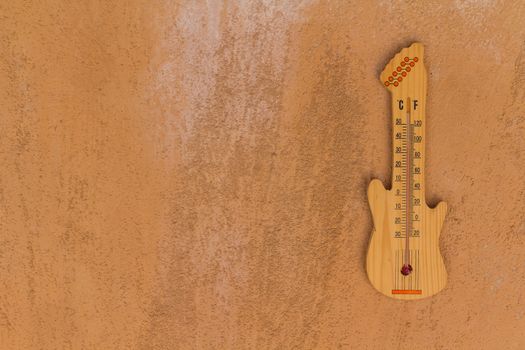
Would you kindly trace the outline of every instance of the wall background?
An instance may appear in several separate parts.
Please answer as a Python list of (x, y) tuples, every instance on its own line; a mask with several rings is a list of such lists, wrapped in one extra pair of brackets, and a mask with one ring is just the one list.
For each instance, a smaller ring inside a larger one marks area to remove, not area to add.
[[(0, 16), (0, 349), (525, 349), (525, 57), (525, 4), (520, 1), (240, 1), (51, 1), (2, 1)], [(372, 223), (364, 191), (374, 176), (390, 184), (390, 114), (388, 93), (378, 80), (379, 72), (396, 51), (416, 40), (426, 44), (426, 62), (429, 70), (427, 192), (429, 205), (445, 199), (451, 208), (440, 241), (450, 278), (447, 288), (436, 297), (418, 302), (398, 302), (379, 295), (367, 281), (363, 263)]]

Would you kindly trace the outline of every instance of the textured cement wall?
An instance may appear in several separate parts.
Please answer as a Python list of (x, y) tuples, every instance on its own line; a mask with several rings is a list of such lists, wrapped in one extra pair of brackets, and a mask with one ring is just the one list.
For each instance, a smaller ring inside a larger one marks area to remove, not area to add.
[[(525, 3), (521, 1), (415, 1), (411, 2), (331, 1), (12, 1), (0, 3), (0, 349), (525, 349)], [(449, 275), (448, 287), (436, 297), (416, 302), (396, 302), (377, 293), (367, 280), (363, 261), (372, 224), (364, 190), (373, 176), (390, 182), (390, 100), (377, 75), (395, 52), (415, 40), (425, 43), (429, 71), (427, 193), (429, 205), (445, 199), (451, 208), (442, 233), (441, 245)]]

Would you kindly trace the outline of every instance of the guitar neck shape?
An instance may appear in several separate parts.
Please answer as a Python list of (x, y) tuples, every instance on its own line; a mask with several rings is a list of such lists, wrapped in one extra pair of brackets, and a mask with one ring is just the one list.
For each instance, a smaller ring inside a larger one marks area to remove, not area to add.
[(428, 208), (425, 199), (425, 182), (424, 175), (425, 153), (425, 113), (427, 82), (427, 75), (424, 63), (424, 49), (422, 44), (414, 43), (410, 47), (402, 49), (386, 66), (380, 76), (381, 82), (391, 93), (392, 104), (393, 155), (392, 180), (392, 188), (388, 191), (378, 179), (371, 180), (368, 190), (368, 199), (372, 214), (374, 227), (368, 248), (366, 266), (368, 277), (372, 284), (379, 292), (396, 299), (419, 299), (436, 294), (445, 287), (447, 275), (439, 247), (439, 237), (448, 206), (442, 201), (434, 208)]

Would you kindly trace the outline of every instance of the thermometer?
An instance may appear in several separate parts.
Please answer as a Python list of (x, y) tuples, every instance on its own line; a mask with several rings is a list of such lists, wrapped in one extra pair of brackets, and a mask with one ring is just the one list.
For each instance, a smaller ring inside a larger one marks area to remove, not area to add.
[(414, 43), (410, 47), (402, 49), (386, 66), (380, 76), (381, 82), (391, 93), (392, 105), (393, 155), (392, 188), (388, 191), (378, 179), (371, 180), (368, 190), (368, 198), (374, 225), (367, 254), (366, 267), (369, 280), (378, 291), (390, 297), (398, 299), (418, 299), (434, 295), (446, 286), (447, 275), (439, 247), (439, 237), (447, 209), (446, 203), (441, 202), (434, 208), (428, 208), (425, 199), (424, 165), (425, 159), (425, 110), (427, 83), (427, 75), (424, 63), (424, 49), (422, 44)]

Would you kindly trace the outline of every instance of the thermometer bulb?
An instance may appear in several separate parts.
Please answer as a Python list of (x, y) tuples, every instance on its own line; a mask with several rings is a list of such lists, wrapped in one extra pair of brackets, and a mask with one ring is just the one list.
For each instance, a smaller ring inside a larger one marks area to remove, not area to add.
[(401, 270), (401, 274), (405, 275), (403, 276), (408, 276), (412, 271), (413, 269), (411, 265), (409, 264), (404, 264)]

